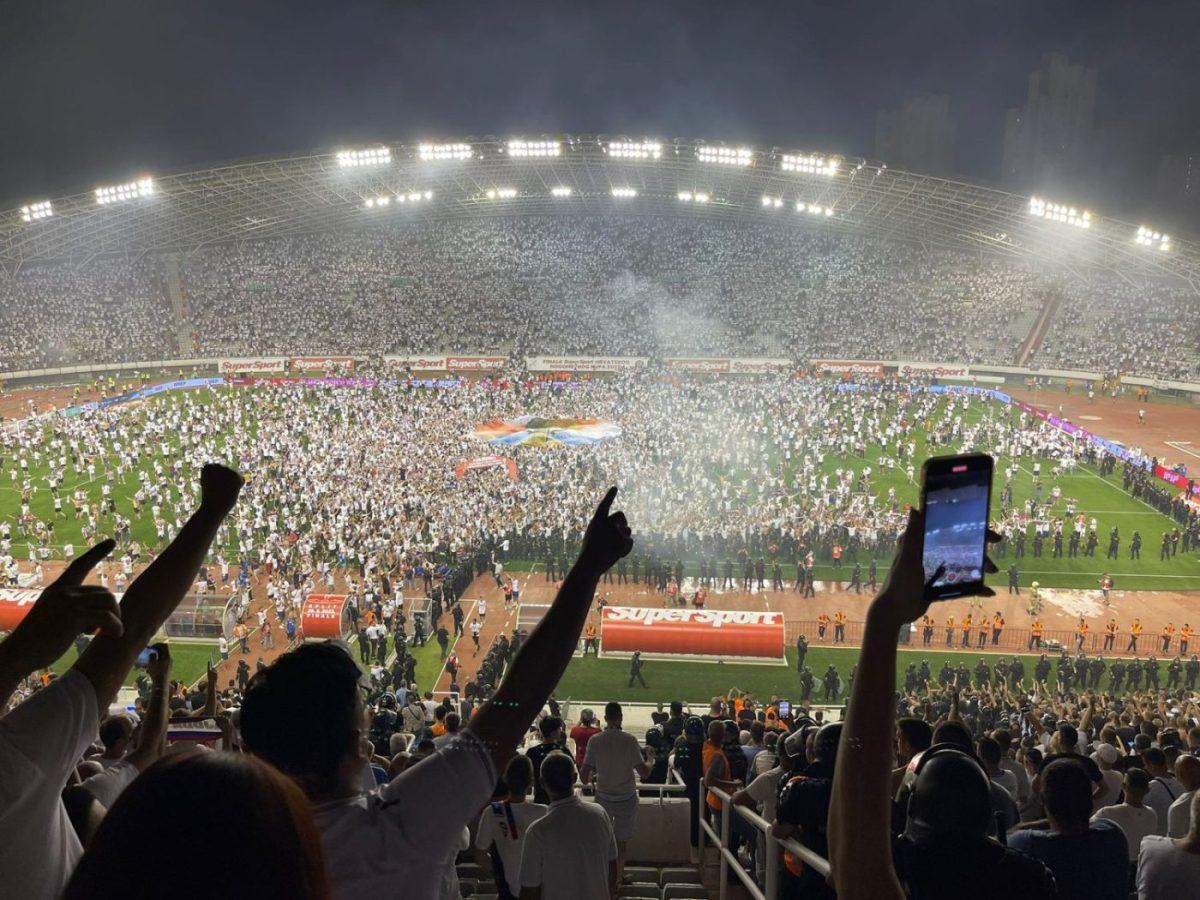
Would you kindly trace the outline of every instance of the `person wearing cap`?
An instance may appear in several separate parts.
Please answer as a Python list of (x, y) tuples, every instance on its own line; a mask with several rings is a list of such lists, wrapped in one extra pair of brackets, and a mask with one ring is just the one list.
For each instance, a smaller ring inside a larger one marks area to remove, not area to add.
[(1102, 807), (1116, 804), (1124, 785), (1124, 780), (1120, 772), (1116, 771), (1114, 767), (1121, 756), (1116, 747), (1109, 743), (1100, 743), (1091, 755), (1091, 759), (1095, 762), (1100, 771), (1103, 783), (1094, 798), (1094, 806), (1098, 809)]

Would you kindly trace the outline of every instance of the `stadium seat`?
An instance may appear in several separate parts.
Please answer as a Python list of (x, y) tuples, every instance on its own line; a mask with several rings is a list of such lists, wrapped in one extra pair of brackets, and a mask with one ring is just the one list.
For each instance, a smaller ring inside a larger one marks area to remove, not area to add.
[(618, 898), (634, 898), (634, 900), (660, 900), (661, 894), (661, 888), (655, 883), (635, 883), (622, 885), (618, 890)]
[(674, 885), (687, 884), (702, 884), (702, 878), (700, 873), (696, 868), (680, 867), (676, 868), (665, 868), (661, 871), (660, 884), (664, 886), (670, 884)]
[(662, 900), (708, 900), (710, 894), (701, 884), (679, 883), (672, 883), (664, 886), (662, 890)]
[(643, 866), (626, 866), (624, 873), (625, 883), (647, 883), (660, 884), (659, 878), (660, 874), (660, 870), (655, 867)]

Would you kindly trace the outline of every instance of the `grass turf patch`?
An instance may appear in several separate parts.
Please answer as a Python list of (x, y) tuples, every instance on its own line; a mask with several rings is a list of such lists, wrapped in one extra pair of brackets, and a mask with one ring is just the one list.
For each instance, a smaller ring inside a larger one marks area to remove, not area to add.
[[(217, 646), (215, 642), (195, 643), (185, 643), (173, 642), (169, 644), (173, 662), (172, 679), (190, 684), (196, 682), (205, 675), (209, 661), (218, 659)], [(51, 667), (56, 674), (62, 674), (74, 663), (77, 657), (76, 651), (72, 648)], [(125, 685), (132, 685), (141, 670), (133, 668), (125, 680)], [(255, 657), (253, 653), (246, 657), (252, 668)], [(231, 659), (239, 655), (235, 652), (231, 652)]]

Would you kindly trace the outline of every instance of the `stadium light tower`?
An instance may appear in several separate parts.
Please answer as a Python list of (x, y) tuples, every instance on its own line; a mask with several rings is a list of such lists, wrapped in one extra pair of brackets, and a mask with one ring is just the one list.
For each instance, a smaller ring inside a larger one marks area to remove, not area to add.
[(804, 201), (797, 201), (795, 208), (797, 212), (828, 217), (832, 216), (834, 212), (833, 208), (813, 203), (807, 203)]
[(662, 152), (662, 142), (652, 141), (631, 142), (627, 141), (612, 141), (603, 147), (605, 153), (613, 158), (640, 159), (660, 159)]
[(783, 198), (764, 195), (761, 200), (763, 208), (770, 208), (777, 209), (783, 207)]
[(519, 139), (508, 141), (507, 150), (509, 156), (514, 158), (527, 157), (556, 157), (561, 155), (561, 143), (557, 141), (528, 141)]
[(637, 190), (631, 187), (613, 187), (611, 193), (614, 198), (621, 199), (628, 199), (637, 197), (638, 194)]
[(471, 159), (473, 155), (470, 145), (463, 143), (454, 143), (442, 144), (424, 143), (419, 145), (418, 152), (419, 159), (423, 161), (452, 160), (464, 160)]
[(1153, 230), (1143, 226), (1138, 228), (1135, 238), (1135, 242), (1139, 245), (1155, 248), (1161, 251), (1165, 252), (1170, 250), (1170, 236)]
[(819, 154), (807, 155), (792, 155), (784, 154), (781, 158), (781, 171), (825, 176), (829, 177), (837, 174), (841, 164), (841, 159), (837, 157), (827, 157)]
[(710, 195), (706, 192), (680, 191), (677, 198), (682, 202), (702, 204), (708, 203), (710, 199)]
[(572, 189), (568, 186), (556, 186), (551, 189), (552, 196), (559, 198), (564, 198), (572, 196)]
[(47, 218), (53, 215), (53, 209), (51, 201), (46, 200), (21, 207), (21, 218), (24, 223), (31, 223), (35, 221)]
[(514, 188), (500, 188), (496, 189), (490, 189), (486, 191), (485, 196), (491, 200), (499, 199), (503, 200), (515, 198), (519, 192)]
[(1087, 229), (1091, 227), (1091, 213), (1087, 210), (1080, 211), (1076, 208), (1061, 204), (1052, 203), (1037, 197), (1032, 197), (1029, 206), (1029, 214), (1035, 217), (1042, 218), (1080, 228)]
[(346, 168), (366, 167), (390, 164), (392, 158), (390, 149), (386, 147), (375, 147), (356, 150), (345, 150), (337, 152), (336, 157), (339, 167)]
[(725, 165), (748, 166), (753, 162), (753, 150), (745, 147), (735, 148), (701, 146), (696, 149), (696, 156), (699, 161), (707, 163), (713, 163)]
[(152, 196), (155, 192), (155, 186), (153, 180), (148, 177), (134, 182), (97, 188), (94, 193), (98, 205), (107, 205)]

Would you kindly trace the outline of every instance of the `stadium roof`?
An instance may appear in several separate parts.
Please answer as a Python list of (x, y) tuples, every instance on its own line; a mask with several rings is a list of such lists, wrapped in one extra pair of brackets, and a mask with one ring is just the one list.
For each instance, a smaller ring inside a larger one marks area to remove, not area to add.
[(749, 149), (694, 141), (667, 142), (612, 136), (541, 136), (529, 139), (488, 139), (439, 144), (386, 144), (314, 155), (241, 162), (144, 181), (145, 173), (125, 184), (0, 213), (0, 265), (12, 272), (29, 263), (60, 260), (80, 263), (99, 255), (188, 251), (212, 244), (363, 227), (378, 223), (496, 216), (586, 214), (661, 215), (789, 223), (812, 230), (906, 241), (1066, 267), (1080, 275), (1098, 266), (1128, 278), (1172, 276), (1186, 279), (1200, 294), (1200, 244), (1149, 232), (1149, 223), (1130, 223), (1069, 207), (1061, 197), (1041, 201), (979, 185), (890, 169), (884, 164), (801, 151)]

